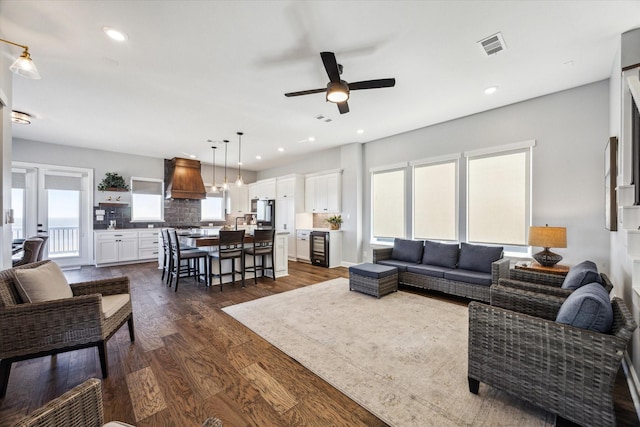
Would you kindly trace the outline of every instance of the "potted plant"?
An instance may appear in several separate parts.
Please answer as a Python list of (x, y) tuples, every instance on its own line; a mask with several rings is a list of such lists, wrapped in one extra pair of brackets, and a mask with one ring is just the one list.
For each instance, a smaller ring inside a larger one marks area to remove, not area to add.
[(105, 176), (98, 186), (98, 191), (128, 191), (129, 187), (126, 183), (123, 177), (117, 173), (113, 172), (106, 172)]
[(329, 217), (326, 221), (330, 224), (330, 229), (332, 230), (336, 230), (340, 229), (340, 226), (343, 221), (341, 215), (334, 215)]

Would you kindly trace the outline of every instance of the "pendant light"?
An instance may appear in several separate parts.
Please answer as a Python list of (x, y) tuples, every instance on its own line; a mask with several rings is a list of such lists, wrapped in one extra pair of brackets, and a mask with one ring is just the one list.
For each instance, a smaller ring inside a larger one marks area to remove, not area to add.
[[(212, 185), (210, 191), (210, 193), (215, 194), (219, 193), (219, 189), (216, 182), (216, 151), (217, 147), (216, 146), (212, 146), (213, 155), (212, 160), (213, 158), (212, 168), (213, 174)], [(208, 142), (212, 142), (210, 139)]]
[(222, 188), (224, 192), (228, 190), (227, 169), (227, 149), (229, 141), (230, 140), (222, 140), (225, 144), (225, 157), (224, 176), (224, 180)]
[(238, 137), (239, 141), (238, 162), (238, 174), (237, 178), (236, 183), (237, 186), (241, 186), (244, 184), (243, 181), (241, 171), (241, 164), (242, 166), (241, 157), (241, 138), (243, 134), (243, 132), (237, 132)]
[(40, 79), (40, 75), (36, 67), (31, 58), (28, 50), (28, 46), (23, 45), (9, 41), (10, 40), (0, 39), (0, 41), (24, 49), (22, 54), (15, 61), (10, 67), (11, 71), (16, 74), (29, 79)]

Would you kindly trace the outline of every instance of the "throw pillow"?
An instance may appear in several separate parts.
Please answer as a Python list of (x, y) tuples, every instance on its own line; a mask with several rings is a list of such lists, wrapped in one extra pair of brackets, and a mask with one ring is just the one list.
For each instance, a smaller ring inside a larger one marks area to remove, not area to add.
[(48, 262), (35, 268), (17, 269), (14, 270), (16, 288), (23, 302), (39, 302), (73, 297), (72, 291), (64, 275), (57, 264), (53, 262)]
[(462, 242), (461, 244), (458, 268), (463, 269), (487, 273), (491, 273), (492, 263), (502, 258), (503, 254), (503, 247), (476, 245), (474, 245)]
[(411, 240), (395, 238), (391, 258), (395, 260), (411, 262), (419, 264), (422, 258), (424, 242), (417, 240)]
[(440, 266), (450, 268), (455, 268), (458, 262), (459, 246), (458, 244), (449, 244), (430, 241), (426, 240), (424, 244), (424, 253), (422, 259), (422, 264)]
[(573, 292), (564, 302), (560, 308), (556, 320), (557, 322), (584, 329), (605, 333), (609, 332), (613, 323), (613, 312), (608, 293), (602, 285), (594, 282), (583, 286)]
[(565, 278), (561, 287), (565, 289), (575, 290), (586, 284), (596, 282), (602, 284), (602, 280), (600, 275), (598, 272), (596, 264), (588, 260), (580, 263), (570, 268), (569, 272)]

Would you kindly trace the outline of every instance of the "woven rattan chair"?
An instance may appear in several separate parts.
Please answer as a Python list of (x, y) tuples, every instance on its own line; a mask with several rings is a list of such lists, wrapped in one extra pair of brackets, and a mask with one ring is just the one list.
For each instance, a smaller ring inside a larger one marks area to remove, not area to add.
[(108, 377), (108, 367), (106, 343), (121, 326), (128, 322), (130, 340), (135, 341), (131, 302), (131, 298), (114, 313), (106, 318), (102, 311), (102, 296), (122, 294), (130, 294), (128, 277), (120, 277), (70, 284), (74, 297), (35, 303), (23, 303), (16, 289), (14, 270), (32, 268), (51, 262), (48, 260), (29, 264), (0, 272), (0, 398), (5, 395), (12, 363), (18, 361), (96, 346), (98, 350), (103, 378)]
[[(492, 302), (503, 306), (492, 306), (472, 301), (469, 306), (468, 378), (470, 392), (477, 394), (481, 382), (502, 390), (578, 424), (588, 426), (615, 426), (615, 418), (612, 393), (617, 373), (620, 367), (624, 352), (637, 325), (621, 298), (613, 298), (612, 303), (614, 322), (609, 335), (554, 322), (558, 311), (565, 297), (533, 292), (497, 285), (491, 287)], [(512, 311), (509, 302), (515, 300), (519, 311)], [(523, 295), (518, 296), (498, 295), (502, 293)], [(527, 297), (532, 302), (526, 303)]]
[(23, 253), (22, 258), (13, 261), (12, 263), (13, 267), (15, 267), (35, 262), (38, 260), (38, 256), (42, 247), (43, 247), (44, 240), (38, 237), (33, 237), (25, 240), (23, 244)]

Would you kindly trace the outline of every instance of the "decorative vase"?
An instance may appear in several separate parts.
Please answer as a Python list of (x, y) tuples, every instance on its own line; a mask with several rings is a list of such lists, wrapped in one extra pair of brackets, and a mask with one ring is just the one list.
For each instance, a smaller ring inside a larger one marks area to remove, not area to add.
[(331, 223), (329, 224), (330, 226), (330, 230), (339, 230), (340, 228), (340, 224), (335, 224)]

